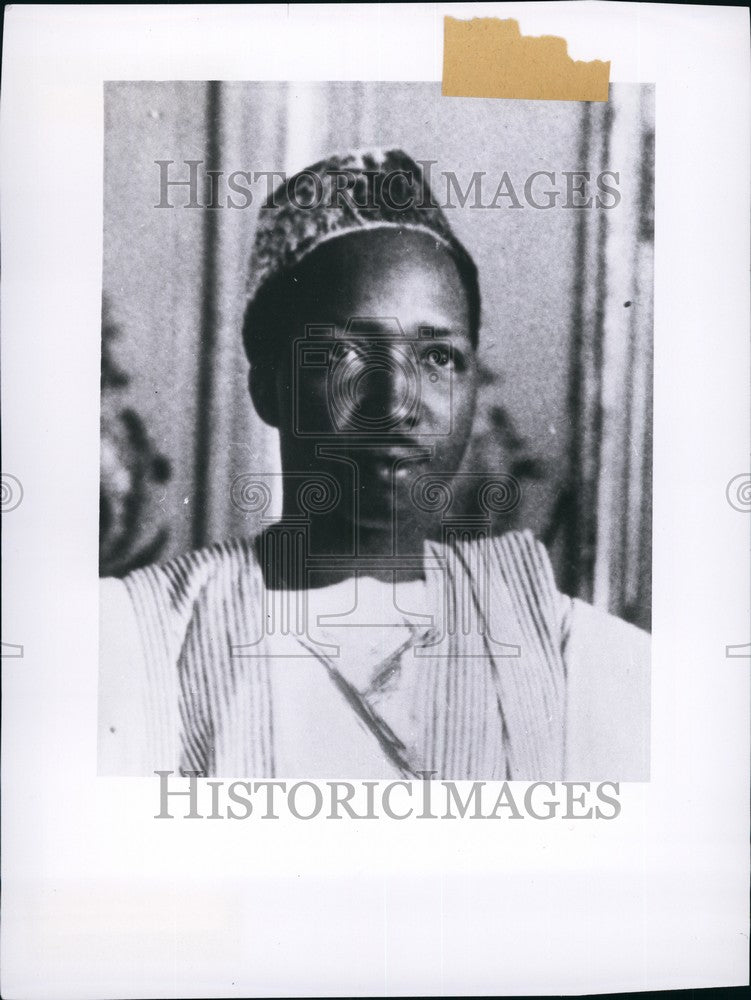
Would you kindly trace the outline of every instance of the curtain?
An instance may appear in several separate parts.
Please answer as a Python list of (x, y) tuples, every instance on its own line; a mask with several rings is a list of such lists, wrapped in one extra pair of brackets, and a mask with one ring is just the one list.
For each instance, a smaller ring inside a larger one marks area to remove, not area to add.
[(565, 546), (565, 589), (647, 629), (651, 623), (653, 251), (653, 175), (654, 161), (653, 88), (621, 85), (606, 105), (584, 104), (581, 134), (582, 162), (599, 161), (602, 170), (618, 169), (621, 200), (617, 211), (580, 214), (575, 303), (572, 319), (572, 360), (569, 398), (572, 422), (570, 461), (571, 478), (560, 520)]

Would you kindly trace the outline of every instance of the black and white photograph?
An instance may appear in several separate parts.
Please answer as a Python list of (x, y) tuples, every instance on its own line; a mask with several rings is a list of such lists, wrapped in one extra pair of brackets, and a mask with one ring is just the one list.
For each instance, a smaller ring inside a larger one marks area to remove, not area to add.
[(149, 775), (158, 770), (241, 777), (648, 780), (650, 683), (654, 94), (650, 86), (614, 85), (607, 102), (585, 104), (442, 97), (439, 83), (132, 83), (105, 86), (102, 424), (100, 762), (102, 773)]
[(0, 995), (8, 1000), (191, 1000), (198, 997), (579, 996), (748, 988), (751, 683), (751, 379), (751, 56), (747, 7), (545, 0), (539, 3), (8, 5), (3, 11), (0, 165), (3, 617), (0, 740)]

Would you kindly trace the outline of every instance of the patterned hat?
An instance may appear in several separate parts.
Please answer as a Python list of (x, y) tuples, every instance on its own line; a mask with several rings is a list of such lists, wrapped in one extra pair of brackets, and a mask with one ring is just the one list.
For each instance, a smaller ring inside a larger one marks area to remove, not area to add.
[(370, 150), (331, 156), (287, 179), (270, 196), (259, 212), (258, 226), (250, 263), (247, 302), (251, 302), (270, 279), (292, 268), (323, 243), (347, 234), (370, 229), (399, 228), (425, 232), (459, 256), (469, 260), (467, 252), (454, 235), (441, 209), (434, 201), (422, 168), (401, 150)]

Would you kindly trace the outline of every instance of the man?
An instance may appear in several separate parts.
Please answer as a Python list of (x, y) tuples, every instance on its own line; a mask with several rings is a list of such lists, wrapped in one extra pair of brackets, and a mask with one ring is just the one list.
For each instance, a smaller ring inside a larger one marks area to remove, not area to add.
[[(262, 209), (252, 261), (243, 335), (250, 366), (250, 395), (261, 417), (279, 430), (283, 475), (283, 516), (252, 539), (233, 540), (103, 584), (100, 707), (100, 771), (149, 775), (158, 769), (253, 777), (360, 778), (415, 777), (428, 772), (445, 779), (646, 779), (648, 755), (648, 641), (638, 630), (558, 593), (545, 549), (524, 531), (495, 538), (457, 511), (457, 476), (470, 436), (476, 401), (480, 295), (476, 266), (447, 223), (417, 165), (400, 151), (333, 157), (286, 181)], [(501, 474), (478, 486), (485, 504), (505, 482)], [(267, 486), (259, 476), (250, 487), (262, 498)]]

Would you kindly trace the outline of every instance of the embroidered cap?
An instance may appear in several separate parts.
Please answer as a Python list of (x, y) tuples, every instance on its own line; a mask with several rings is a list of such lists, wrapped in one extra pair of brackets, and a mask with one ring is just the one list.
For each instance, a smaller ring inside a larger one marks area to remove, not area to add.
[(323, 243), (350, 233), (371, 229), (396, 228), (424, 231), (474, 267), (466, 250), (454, 235), (443, 212), (434, 201), (423, 169), (402, 150), (368, 150), (332, 156), (305, 169), (284, 181), (269, 197), (260, 209), (247, 290), (247, 305), (253, 301), (261, 288), (272, 278), (294, 267)]

